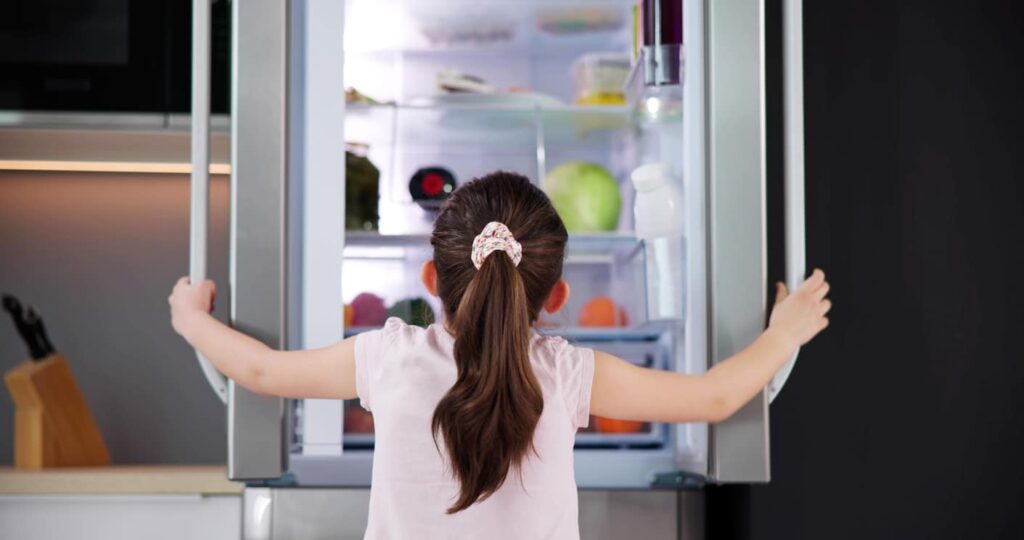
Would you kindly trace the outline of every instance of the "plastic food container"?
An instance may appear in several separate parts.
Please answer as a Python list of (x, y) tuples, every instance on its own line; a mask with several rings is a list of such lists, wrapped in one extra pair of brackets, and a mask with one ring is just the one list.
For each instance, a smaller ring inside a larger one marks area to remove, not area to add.
[(631, 65), (629, 55), (616, 53), (586, 53), (574, 62), (572, 70), (576, 88), (576, 101), (580, 104), (624, 104), (623, 86), (629, 74)]

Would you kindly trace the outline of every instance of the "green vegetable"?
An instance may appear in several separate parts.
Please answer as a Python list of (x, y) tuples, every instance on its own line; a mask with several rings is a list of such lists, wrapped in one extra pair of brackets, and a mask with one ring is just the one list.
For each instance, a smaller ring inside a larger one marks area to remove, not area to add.
[(430, 325), (435, 321), (435, 314), (425, 299), (421, 298), (411, 298), (396, 302), (388, 311), (388, 317), (398, 317), (408, 324), (423, 327)]
[(607, 170), (596, 164), (585, 162), (567, 162), (555, 168), (547, 173), (543, 188), (548, 195), (569, 232), (589, 232), (612, 231), (616, 229), (621, 208), (621, 197), (616, 180)]

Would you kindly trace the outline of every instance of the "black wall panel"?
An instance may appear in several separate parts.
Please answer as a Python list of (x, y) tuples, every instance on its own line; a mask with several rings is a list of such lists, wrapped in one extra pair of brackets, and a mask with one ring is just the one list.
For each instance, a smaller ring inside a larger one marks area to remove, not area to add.
[[(712, 488), (708, 498), (709, 538), (1021, 538), (1024, 533), (1024, 267), (1024, 67), (1023, 7), (1011, 2), (807, 2), (804, 8), (808, 234), (808, 263), (825, 269), (833, 285), (832, 327), (805, 348), (785, 390), (772, 407), (772, 483), (766, 486)], [(779, 88), (779, 1), (768, 0), (768, 13), (769, 161), (770, 202), (780, 202)], [(769, 214), (773, 253), (780, 253), (781, 212), (776, 205)], [(770, 260), (770, 274), (781, 277), (780, 256)]]

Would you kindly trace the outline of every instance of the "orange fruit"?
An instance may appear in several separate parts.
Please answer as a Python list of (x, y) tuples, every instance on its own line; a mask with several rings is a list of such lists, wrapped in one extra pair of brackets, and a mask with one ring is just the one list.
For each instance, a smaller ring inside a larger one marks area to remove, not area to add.
[(353, 323), (354, 315), (354, 310), (350, 304), (344, 304), (344, 308), (343, 317), (345, 327), (351, 327)]
[(598, 416), (594, 415), (594, 422), (596, 430), (601, 433), (615, 433), (620, 434), (637, 433), (642, 431), (644, 427), (644, 422), (613, 419)]
[(580, 311), (579, 322), (580, 326), (587, 327), (611, 327), (624, 326), (628, 325), (628, 317), (624, 309), (618, 306), (611, 298), (602, 296), (591, 299), (585, 304)]

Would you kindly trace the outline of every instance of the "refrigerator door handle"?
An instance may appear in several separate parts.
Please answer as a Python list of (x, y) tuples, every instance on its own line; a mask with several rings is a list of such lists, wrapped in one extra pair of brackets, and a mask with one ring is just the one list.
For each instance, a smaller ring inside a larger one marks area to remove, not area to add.
[[(806, 274), (805, 193), (804, 101), (803, 92), (802, 0), (783, 0), (783, 59), (784, 141), (785, 252), (787, 286), (792, 291), (801, 284)], [(799, 348), (790, 360), (776, 373), (768, 388), (768, 398), (771, 403), (778, 395), (793, 369), (799, 352)]]
[[(210, 0), (193, 0), (192, 75), (191, 102), (191, 185), (190, 208), (190, 259), (189, 278), (192, 283), (198, 283), (206, 278), (206, 261), (209, 193), (209, 127), (210, 103)], [(221, 401), (227, 403), (227, 380), (197, 349), (197, 359), (205, 377)]]

